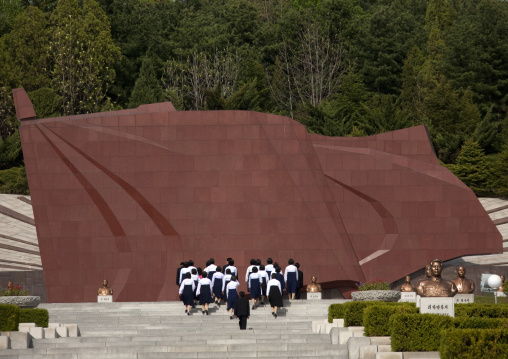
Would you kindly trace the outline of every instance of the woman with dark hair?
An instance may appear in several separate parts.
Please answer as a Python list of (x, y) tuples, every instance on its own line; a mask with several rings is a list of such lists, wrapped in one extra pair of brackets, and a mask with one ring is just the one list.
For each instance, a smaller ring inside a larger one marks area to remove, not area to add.
[(247, 289), (249, 293), (251, 291), (249, 283), (249, 278), (252, 272), (253, 267), (256, 265), (256, 261), (255, 259), (251, 259), (250, 262), (250, 266), (247, 268), (245, 277), (245, 281), (247, 284)]
[(234, 266), (234, 262), (235, 263), (233, 259), (230, 259), (228, 262), (228, 268), (231, 270), (231, 274), (236, 276), (238, 279), (238, 274), (236, 266)]
[(215, 262), (213, 258), (209, 258), (211, 259), (207, 262), (207, 266), (204, 271), (205, 271), (208, 273), (208, 277), (211, 281), (212, 280), (214, 272), (215, 274), (217, 267), (214, 263), (216, 263)]
[(195, 283), (194, 290), (194, 294), (196, 300), (196, 294), (197, 286), (199, 281), (199, 277), (197, 273), (198, 273), (196, 268), (193, 268), (191, 271), (191, 278), (194, 282)]
[(250, 274), (248, 283), (251, 290), (250, 294), (252, 302), (252, 308), (253, 310), (257, 308), (259, 304), (259, 300), (261, 296), (260, 277), (258, 271), (258, 269), (255, 265), (252, 269), (252, 273)]
[(238, 293), (237, 289), (240, 284), (239, 283), (236, 278), (237, 277), (233, 275), (232, 277), (231, 275), (231, 281), (227, 284), (226, 288), (227, 296), (227, 311), (228, 309), (230, 315), (230, 319), (234, 319), (233, 314), (234, 304), (236, 300), (238, 297)]
[(265, 267), (266, 272), (269, 278), (270, 280), (271, 278), (271, 274), (276, 272), (273, 264), (273, 260), (272, 258), (268, 258), (267, 261), (267, 265)]
[(276, 278), (280, 283), (281, 287), (282, 292), (283, 291), (285, 290), (285, 286), (284, 277), (282, 273), (281, 274), (281, 269), (279, 266), (275, 266), (275, 270)]
[(195, 294), (194, 296), (195, 287), (195, 283), (191, 278), (191, 272), (185, 273), (185, 278), (182, 282), (179, 289), (179, 293), (181, 296), (183, 302), (186, 309), (185, 312), (188, 315), (190, 315), (190, 311), (194, 303)]
[(231, 280), (232, 275), (231, 272), (230, 268), (229, 267), (226, 269), (226, 273), (223, 280), (223, 284), (222, 291), (223, 297), (226, 303), (227, 303), (227, 295), (228, 295), (226, 287)]
[(269, 276), (265, 270), (265, 266), (260, 264), (260, 268), (258, 272), (260, 283), (261, 294), (261, 298), (259, 303), (260, 305), (264, 305), (264, 301), (266, 296), (268, 296), (267, 289), (267, 284), (269, 280)]
[(298, 270), (296, 266), (294, 266), (294, 260), (289, 258), (288, 265), (285, 270), (284, 276), (284, 280), (286, 283), (286, 287), (289, 299), (294, 301), (295, 296), (298, 278)]
[(267, 286), (268, 288), (269, 302), (272, 308), (272, 314), (276, 319), (277, 317), (277, 310), (279, 307), (283, 307), (282, 293), (282, 289), (280, 283), (276, 278), (276, 273), (272, 273), (272, 279), (268, 282)]
[(215, 299), (215, 302), (218, 306), (220, 308), (221, 301), (223, 297), (222, 292), (224, 277), (223, 273), (221, 271), (221, 267), (217, 265), (216, 271), (213, 276), (212, 281), (212, 285), (213, 295)]
[(203, 272), (203, 278), (199, 281), (196, 293), (199, 299), (199, 304), (202, 305), (202, 312), (203, 316), (204, 314), (209, 315), (208, 308), (209, 310), (209, 304), (213, 302), (211, 295), (211, 282), (207, 277), (207, 272)]

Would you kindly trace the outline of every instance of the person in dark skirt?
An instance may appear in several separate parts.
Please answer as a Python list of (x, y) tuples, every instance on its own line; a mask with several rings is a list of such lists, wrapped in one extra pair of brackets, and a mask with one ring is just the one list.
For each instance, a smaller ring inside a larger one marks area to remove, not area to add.
[(250, 289), (250, 294), (252, 302), (252, 308), (253, 310), (257, 308), (259, 304), (259, 300), (261, 296), (260, 277), (259, 278), (258, 267), (254, 266), (248, 280), (248, 284)]
[(199, 280), (198, 271), (197, 273), (197, 268), (193, 268), (191, 271), (191, 278), (194, 282), (195, 283), (194, 290), (194, 294), (196, 300), (197, 298), (196, 293), (197, 287)]
[(211, 281), (207, 277), (207, 271), (202, 273), (203, 278), (199, 280), (198, 286), (196, 292), (199, 299), (199, 304), (202, 305), (202, 314), (209, 315), (209, 304), (213, 302), (211, 294), (212, 293), (211, 286)]
[(269, 302), (272, 308), (272, 315), (277, 319), (277, 310), (279, 307), (283, 307), (282, 292), (281, 283), (276, 278), (276, 273), (272, 273), (272, 279), (268, 282), (267, 287), (269, 298)]
[(245, 292), (242, 291), (239, 293), (240, 297), (235, 301), (234, 308), (234, 314), (236, 318), (239, 318), (239, 322), (240, 330), (245, 330), (247, 325), (247, 320), (250, 316), (250, 312), (249, 303), (248, 299), (245, 298)]
[(220, 306), (223, 296), (222, 292), (223, 290), (224, 275), (221, 271), (221, 267), (217, 265), (216, 271), (213, 275), (212, 282), (212, 286), (213, 296), (215, 300), (215, 302), (218, 306), (220, 309)]
[(300, 291), (303, 286), (303, 273), (300, 269), (300, 264), (296, 262), (295, 267), (297, 267), (298, 273), (297, 287), (296, 288), (295, 299), (300, 299)]
[(260, 268), (258, 272), (260, 282), (261, 294), (261, 298), (259, 303), (260, 305), (264, 305), (265, 297), (269, 296), (268, 295), (267, 290), (267, 284), (270, 278), (265, 270), (265, 266), (260, 264)]
[(281, 272), (281, 268), (279, 266), (275, 266), (275, 270), (276, 278), (280, 283), (282, 291), (284, 291), (285, 290), (285, 286), (284, 277), (282, 273)]
[(228, 269), (226, 269), (226, 273), (223, 280), (223, 288), (222, 286), (223, 297), (226, 303), (227, 303), (227, 293), (228, 295), (226, 288), (228, 284), (231, 280), (232, 274), (231, 275), (231, 271), (228, 267)]
[(294, 260), (289, 258), (288, 265), (285, 270), (284, 275), (284, 280), (286, 283), (286, 288), (288, 296), (290, 300), (294, 300), (295, 296), (298, 278), (298, 271), (296, 267), (295, 265), (294, 267)]
[(245, 277), (245, 281), (247, 284), (247, 288), (248, 292), (252, 292), (251, 291), (249, 283), (249, 276), (250, 276), (252, 272), (252, 268), (256, 265), (256, 261), (255, 259), (251, 259), (250, 262), (250, 266), (247, 268)]
[(267, 265), (265, 266), (265, 270), (267, 274), (269, 279), (271, 279), (271, 274), (274, 273), (275, 273), (275, 268), (273, 264), (273, 260), (272, 258), (268, 258), (267, 261)]
[(195, 293), (194, 295), (195, 287), (195, 283), (191, 278), (191, 274), (192, 273), (188, 272), (185, 274), (185, 278), (182, 282), (179, 289), (179, 293), (186, 308), (185, 313), (190, 316), (190, 311), (194, 303)]
[(215, 264), (214, 258), (209, 258), (211, 259), (207, 262), (207, 266), (204, 271), (205, 271), (208, 273), (208, 277), (211, 281), (213, 277), (213, 275), (216, 271), (217, 267)]
[(230, 315), (230, 319), (234, 319), (233, 314), (234, 304), (236, 300), (238, 297), (238, 293), (237, 289), (240, 284), (239, 283), (236, 278), (237, 277), (233, 275), (231, 278), (231, 281), (227, 284), (226, 288), (227, 296), (227, 311), (228, 309)]
[(233, 264), (235, 263), (233, 259), (230, 259), (228, 262), (228, 269), (230, 269), (231, 273), (231, 275), (235, 275), (238, 279), (238, 272), (236, 266)]
[(182, 268), (184, 268), (185, 264), (185, 262), (181, 262), (180, 265), (181, 266), (177, 269), (176, 280), (176, 285), (180, 287), (181, 279), (180, 277)]

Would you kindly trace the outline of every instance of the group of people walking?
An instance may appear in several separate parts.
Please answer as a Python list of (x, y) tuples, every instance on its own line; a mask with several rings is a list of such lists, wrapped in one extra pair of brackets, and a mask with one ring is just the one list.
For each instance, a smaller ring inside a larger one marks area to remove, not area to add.
[[(182, 262), (180, 267), (177, 271), (177, 281), (180, 297), (185, 307), (185, 312), (190, 316), (190, 311), (195, 305), (196, 299), (202, 307), (202, 315), (209, 315), (209, 304), (215, 303), (219, 309), (224, 299), (231, 319), (235, 317), (245, 317), (244, 325), (246, 325), (245, 309), (239, 310), (243, 313), (237, 313), (239, 308), (245, 308), (245, 292), (240, 292), (240, 301), (238, 289), (240, 285), (238, 278), (238, 271), (232, 258), (227, 258), (227, 264), (222, 267), (215, 265), (215, 261), (212, 257), (206, 263), (205, 269), (196, 268), (193, 261)], [(264, 266), (260, 259), (252, 259), (245, 275), (245, 279), (252, 303), (253, 310), (264, 304), (266, 297), (272, 308), (272, 315), (277, 319), (277, 309), (283, 306), (282, 294), (285, 288), (290, 300), (299, 299), (299, 290), (303, 285), (303, 274), (299, 269), (299, 264), (290, 259), (287, 266), (283, 272), (280, 266), (269, 257)], [(242, 327), (242, 319), (239, 326)]]

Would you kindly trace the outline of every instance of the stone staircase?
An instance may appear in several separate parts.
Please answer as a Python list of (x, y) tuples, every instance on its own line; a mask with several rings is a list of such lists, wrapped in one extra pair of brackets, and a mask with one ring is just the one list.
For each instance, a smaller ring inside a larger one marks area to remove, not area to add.
[(269, 305), (252, 310), (246, 331), (239, 331), (238, 320), (230, 320), (224, 304), (219, 308), (215, 305), (210, 306), (210, 315), (202, 315), (200, 305), (193, 309), (190, 316), (185, 315), (183, 305), (179, 302), (135, 303), (110, 303), (44, 304), (39, 307), (48, 309), (51, 322), (68, 324), (77, 322), (82, 337), (72, 338), (44, 339), (32, 339), (33, 348), (21, 350), (0, 350), (0, 359), (38, 359), (133, 358), (197, 358), (218, 359), (255, 357), (260, 358), (302, 358), (307, 357), (348, 359), (347, 345), (331, 344), (330, 334), (312, 333), (312, 321), (326, 319), (329, 304), (343, 302), (339, 300), (327, 300), (315, 301), (297, 300), (285, 303), (276, 320), (272, 315)]

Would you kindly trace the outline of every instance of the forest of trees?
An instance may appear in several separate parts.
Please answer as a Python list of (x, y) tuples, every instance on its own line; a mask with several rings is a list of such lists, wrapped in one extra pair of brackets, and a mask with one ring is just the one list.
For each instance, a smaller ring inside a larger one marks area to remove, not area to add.
[(24, 87), (32, 100), (38, 118), (131, 108), (144, 104), (170, 100), (178, 110), (209, 110), (230, 109), (251, 110), (288, 116), (306, 125), (309, 132), (333, 136), (366, 136), (422, 124), (428, 127), (438, 159), (479, 195), (508, 196), (508, 2), (499, 0), (78, 0), (0, 0), (0, 193), (28, 193), (17, 122), (13, 108), (11, 88)]

